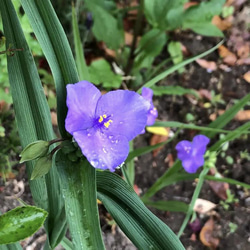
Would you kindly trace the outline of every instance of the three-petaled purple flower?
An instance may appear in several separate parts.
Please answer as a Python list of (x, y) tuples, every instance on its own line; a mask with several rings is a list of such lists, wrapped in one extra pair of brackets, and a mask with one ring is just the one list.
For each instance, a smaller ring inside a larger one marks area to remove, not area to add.
[(147, 125), (149, 126), (154, 124), (155, 122), (156, 117), (157, 119), (158, 114), (157, 109), (154, 107), (152, 99), (153, 97), (153, 92), (150, 88), (144, 87), (142, 89), (142, 97), (145, 99), (150, 102), (150, 107), (148, 111), (147, 121)]
[(146, 125), (147, 119), (147, 115), (150, 105), (145, 99), (135, 92), (126, 90), (118, 90), (109, 92), (103, 95), (94, 85), (86, 81), (82, 81), (75, 84), (67, 84), (67, 103), (68, 111), (65, 123), (66, 130), (71, 134), (80, 147), (83, 154), (88, 160), (93, 167), (101, 169), (108, 169), (113, 172), (117, 167), (124, 162), (129, 152), (129, 141), (138, 135), (143, 130)]
[(180, 142), (176, 145), (177, 155), (177, 156), (182, 162), (182, 164), (186, 172), (191, 173), (195, 173), (199, 167), (201, 167), (204, 163), (204, 155), (206, 151), (206, 147), (210, 140), (209, 138), (203, 135), (198, 135), (194, 137), (192, 142), (184, 140)]

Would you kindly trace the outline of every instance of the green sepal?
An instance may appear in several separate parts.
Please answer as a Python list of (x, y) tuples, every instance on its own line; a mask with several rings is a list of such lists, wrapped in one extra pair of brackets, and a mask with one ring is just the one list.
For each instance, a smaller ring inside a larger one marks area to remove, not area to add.
[(24, 239), (30, 236), (36, 232), (43, 224), (48, 214), (45, 210), (32, 206), (25, 206), (23, 207), (18, 207), (12, 210), (11, 210), (0, 216), (0, 244), (7, 244), (19, 241)]
[(35, 166), (32, 172), (31, 177), (30, 179), (33, 180), (43, 176), (48, 173), (52, 165), (52, 161), (50, 156), (44, 156), (40, 158), (39, 158), (36, 162)]
[(36, 159), (43, 156), (47, 154), (49, 147), (49, 142), (47, 141), (40, 140), (33, 142), (26, 146), (23, 151), (22, 151), (20, 155), (21, 157), (20, 163), (21, 163), (32, 160)]

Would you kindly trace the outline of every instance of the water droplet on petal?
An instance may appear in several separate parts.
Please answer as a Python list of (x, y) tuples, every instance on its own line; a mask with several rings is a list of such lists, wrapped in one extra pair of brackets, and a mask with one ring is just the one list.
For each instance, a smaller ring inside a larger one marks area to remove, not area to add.
[(106, 153), (107, 153), (106, 149), (104, 148), (103, 147), (103, 152)]
[(94, 159), (90, 161), (90, 163), (93, 167), (97, 168), (99, 164), (99, 163), (98, 159)]
[(116, 145), (119, 141), (120, 140), (115, 140)]
[(123, 121), (120, 121), (119, 124), (123, 124)]
[(111, 139), (115, 136), (111, 135), (110, 134), (109, 139)]
[(86, 135), (89, 137), (92, 135), (89, 133)]

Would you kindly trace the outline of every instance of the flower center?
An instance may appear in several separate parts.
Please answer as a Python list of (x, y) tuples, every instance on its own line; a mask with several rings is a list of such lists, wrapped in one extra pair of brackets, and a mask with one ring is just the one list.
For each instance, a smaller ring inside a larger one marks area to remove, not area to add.
[(99, 123), (103, 125), (107, 128), (109, 128), (110, 124), (114, 121), (108, 118), (106, 114), (102, 115), (101, 115), (98, 120)]

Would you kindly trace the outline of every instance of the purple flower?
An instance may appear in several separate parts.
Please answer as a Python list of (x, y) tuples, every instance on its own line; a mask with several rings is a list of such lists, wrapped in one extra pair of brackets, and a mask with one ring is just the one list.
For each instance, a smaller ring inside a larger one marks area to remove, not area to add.
[(182, 164), (186, 172), (191, 173), (195, 173), (199, 167), (201, 167), (204, 163), (204, 155), (206, 151), (206, 147), (210, 140), (209, 138), (203, 135), (198, 135), (194, 137), (192, 142), (184, 140), (180, 142), (176, 145), (177, 154), (178, 158), (182, 161)]
[(148, 101), (150, 102), (150, 107), (148, 111), (147, 120), (147, 125), (149, 126), (154, 124), (155, 122), (156, 117), (157, 119), (158, 114), (157, 109), (154, 107), (152, 99), (153, 97), (153, 92), (150, 88), (144, 87), (142, 89), (142, 97)]
[(113, 172), (116, 167), (123, 163), (127, 156), (129, 151), (129, 141), (136, 137), (146, 125), (147, 118), (147, 114), (150, 104), (146, 101), (138, 94), (132, 91), (124, 90), (116, 90), (103, 95), (94, 85), (86, 81), (82, 81), (75, 84), (67, 84), (67, 101), (68, 111), (65, 123), (66, 130), (72, 135), (79, 146), (83, 154), (88, 160), (93, 167), (101, 169), (108, 169)]

